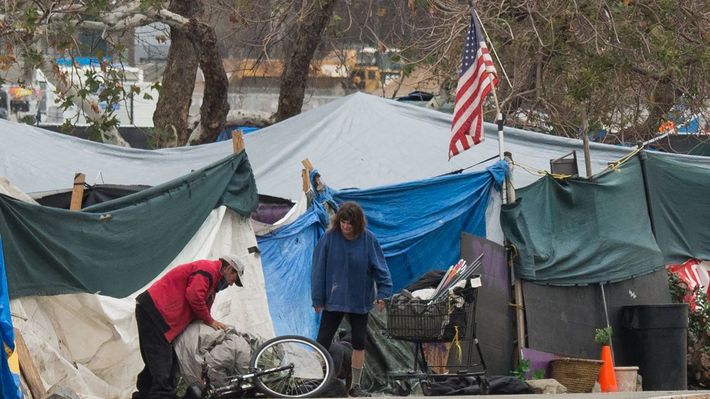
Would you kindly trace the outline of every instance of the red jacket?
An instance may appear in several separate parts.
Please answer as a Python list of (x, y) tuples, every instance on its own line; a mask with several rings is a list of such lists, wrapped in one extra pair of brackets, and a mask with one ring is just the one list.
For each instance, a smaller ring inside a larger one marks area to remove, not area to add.
[(222, 278), (220, 260), (200, 260), (178, 266), (173, 269), (157, 281), (147, 290), (157, 309), (170, 328), (164, 334), (167, 341), (172, 342), (194, 320), (198, 319), (208, 324), (213, 321), (210, 311), (215, 295), (217, 287)]

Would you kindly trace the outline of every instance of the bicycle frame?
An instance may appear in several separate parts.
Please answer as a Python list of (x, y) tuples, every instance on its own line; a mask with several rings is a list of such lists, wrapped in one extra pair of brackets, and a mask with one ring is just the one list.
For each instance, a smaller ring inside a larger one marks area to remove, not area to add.
[[(205, 362), (202, 366), (202, 371), (201, 375), (203, 384), (195, 384), (191, 385), (185, 398), (196, 399), (214, 399), (241, 398), (253, 393), (260, 393), (270, 397), (297, 398), (316, 397), (321, 392), (333, 378), (333, 362), (327, 350), (311, 339), (299, 336), (284, 336), (274, 338), (262, 344), (251, 357), (249, 373), (232, 375), (226, 378), (226, 383), (216, 386), (209, 376), (209, 368)], [(297, 354), (294, 359), (277, 358), (282, 363), (270, 364), (272, 355), (285, 354)], [(261, 378), (273, 374), (274, 377)]]
[(204, 399), (211, 398), (213, 395), (220, 396), (232, 393), (238, 395), (255, 386), (252, 381), (253, 378), (288, 370), (293, 374), (294, 364), (290, 363), (289, 365), (282, 366), (264, 370), (251, 370), (251, 372), (247, 374), (237, 375), (231, 376), (228, 383), (222, 387), (212, 387), (208, 374), (208, 370), (205, 366), (203, 369), (203, 378), (206, 382), (204, 390), (205, 394), (202, 395)]

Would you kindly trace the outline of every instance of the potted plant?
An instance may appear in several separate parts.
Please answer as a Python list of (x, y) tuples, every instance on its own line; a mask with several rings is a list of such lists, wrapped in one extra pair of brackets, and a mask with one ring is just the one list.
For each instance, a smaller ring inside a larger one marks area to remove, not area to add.
[(599, 328), (595, 330), (595, 336), (594, 338), (595, 342), (603, 346), (608, 346), (611, 344), (612, 332), (612, 326), (608, 326), (604, 328)]

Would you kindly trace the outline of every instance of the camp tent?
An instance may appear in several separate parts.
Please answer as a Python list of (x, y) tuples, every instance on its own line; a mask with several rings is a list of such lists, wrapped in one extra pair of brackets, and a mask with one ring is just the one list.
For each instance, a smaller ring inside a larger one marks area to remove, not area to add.
[(256, 206), (256, 189), (246, 155), (242, 152), (169, 182), (131, 195), (73, 212), (26, 203), (0, 194), (0, 233), (3, 239), (1, 256), (6, 265), (14, 324), (21, 331), (35, 362), (41, 369), (45, 387), (60, 385), (68, 387), (88, 398), (123, 398), (129, 396), (135, 385), (135, 377), (142, 367), (134, 318), (135, 297), (153, 281), (176, 265), (196, 259), (217, 258), (220, 254), (233, 253), (242, 257), (247, 264), (243, 288), (230, 287), (218, 296), (213, 307), (215, 318), (267, 339), (274, 335), (266, 300), (263, 276), (258, 253), (249, 249), (257, 246), (248, 216)]
[[(450, 115), (362, 94), (354, 94), (249, 135), (245, 140), (260, 193), (294, 199), (301, 196), (300, 180), (301, 160), (309, 157), (330, 186), (340, 189), (351, 187), (368, 188), (430, 178), (474, 165), (498, 154), (495, 126), (486, 124), (487, 141), (450, 161), (446, 159), (449, 137)], [(70, 185), (74, 172), (85, 172), (89, 184), (99, 183), (160, 185), (204, 167), (231, 154), (232, 144), (227, 142), (191, 147), (150, 151), (129, 149), (89, 142), (27, 126), (0, 120), (0, 173), (16, 183), (25, 192), (36, 193), (63, 190)], [(576, 150), (581, 154), (581, 141), (506, 128), (506, 148), (517, 162), (533, 170), (548, 169), (550, 160)], [(77, 314), (77, 306), (63, 303), (42, 310), (46, 324), (39, 328), (33, 342), (60, 363), (68, 364), (67, 358), (83, 360), (78, 364), (94, 361), (100, 371), (106, 367), (106, 357), (83, 351), (87, 346), (77, 343), (70, 345), (57, 338), (51, 339), (42, 334), (44, 326), (56, 323), (56, 312)], [(211, 214), (193, 238), (200, 244), (178, 256), (170, 264), (199, 257), (218, 255), (216, 250), (203, 248), (224, 248), (227, 234), (220, 230), (223, 217)], [(99, 397), (110, 397), (120, 391), (103, 379), (105, 375), (119, 375), (124, 378), (135, 370), (100, 372), (93, 365), (76, 368), (67, 378), (64, 371), (48, 376), (52, 381), (69, 380), (92, 385), (90, 393)], [(106, 309), (121, 310), (116, 318), (104, 318), (105, 325), (123, 326), (106, 330), (104, 336), (111, 337), (102, 349), (125, 348), (122, 340), (131, 327), (126, 315), (132, 308), (114, 304), (110, 301), (92, 306), (105, 313)], [(628, 148), (592, 144), (593, 171), (597, 172), (630, 151)], [(516, 166), (513, 171), (516, 187), (524, 186), (538, 179), (538, 175)], [(708, 164), (707, 159), (698, 157), (674, 157), (689, 163)], [(31, 310), (39, 307), (33, 301), (17, 314), (35, 317)], [(494, 161), (473, 166), (472, 170), (482, 170)], [(42, 347), (51, 342), (54, 349)], [(85, 324), (75, 322), (76, 329)], [(88, 218), (101, 217), (100, 212)], [(244, 249), (249, 245), (235, 244)], [(45, 298), (37, 298), (44, 305)], [(120, 336), (118, 344), (112, 340)], [(78, 308), (91, 308), (82, 304)]]
[(328, 216), (322, 203), (337, 204), (354, 200), (361, 205), (367, 217), (368, 227), (377, 237), (380, 243), (392, 276), (394, 293), (400, 290), (430, 270), (445, 269), (460, 258), (460, 237), (462, 230), (481, 237), (486, 236), (486, 212), (492, 193), (497, 193), (508, 166), (502, 161), (490, 166), (486, 171), (444, 176), (363, 190), (325, 190), (317, 195), (308, 211), (294, 222), (257, 239), (262, 252), (265, 275), (273, 277), (267, 285), (270, 310), (277, 334), (298, 334), (315, 338), (317, 331), (317, 317), (311, 310), (310, 286), (311, 260), (316, 243), (328, 226)]
[[(496, 127), (490, 123), (485, 125), (487, 139), (481, 144), (451, 159), (447, 160), (451, 115), (369, 95), (356, 93), (248, 135), (244, 139), (260, 194), (298, 200), (300, 193), (301, 160), (308, 158), (320, 170), (330, 186), (340, 189), (351, 187), (367, 188), (429, 178), (471, 166), (498, 154)], [(232, 152), (232, 144), (227, 142), (152, 151), (120, 148), (91, 142), (25, 125), (0, 120), (0, 173), (28, 194), (66, 189), (70, 186), (75, 172), (85, 172), (87, 184), (141, 184), (153, 186), (186, 174), (227, 156)], [(510, 128), (505, 129), (505, 148), (512, 153), (515, 161), (534, 170), (549, 170), (549, 161), (576, 150), (578, 154), (579, 170), (584, 171), (581, 140), (558, 137)], [(630, 151), (629, 148), (592, 143), (591, 148), (592, 167), (595, 174)], [(541, 177), (517, 166), (513, 172), (516, 187), (526, 186)], [(680, 157), (691, 163), (710, 163), (706, 157)], [(483, 170), (494, 162), (488, 161), (470, 170)]]
[[(706, 226), (710, 217), (710, 168), (658, 153), (640, 153), (591, 180), (583, 179), (556, 180), (548, 176), (516, 192), (519, 200), (503, 208), (501, 223), (512, 246), (516, 248), (515, 273), (523, 280), (524, 306), (528, 344), (534, 350), (585, 358), (597, 358), (599, 346), (592, 341), (594, 329), (610, 324), (613, 330), (615, 364), (621, 366), (640, 366), (639, 374), (643, 376), (644, 389), (683, 389), (686, 383), (685, 330), (687, 319), (685, 307), (672, 305), (665, 265), (710, 259), (710, 234)], [(662, 355), (643, 341), (637, 341), (636, 329), (664, 335), (671, 328), (683, 328), (677, 347), (667, 335), (662, 337), (669, 342)], [(632, 314), (633, 309), (649, 309), (654, 312), (651, 320), (641, 312)], [(639, 354), (649, 353), (648, 362)], [(651, 370), (651, 361), (657, 369)]]

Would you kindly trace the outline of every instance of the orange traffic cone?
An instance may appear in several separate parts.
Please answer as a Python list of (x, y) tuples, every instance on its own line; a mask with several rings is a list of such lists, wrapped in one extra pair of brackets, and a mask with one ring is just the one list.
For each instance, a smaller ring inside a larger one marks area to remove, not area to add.
[(601, 359), (603, 362), (600, 369), (598, 381), (602, 392), (616, 392), (618, 391), (613, 362), (610, 345), (603, 345), (601, 353)]

